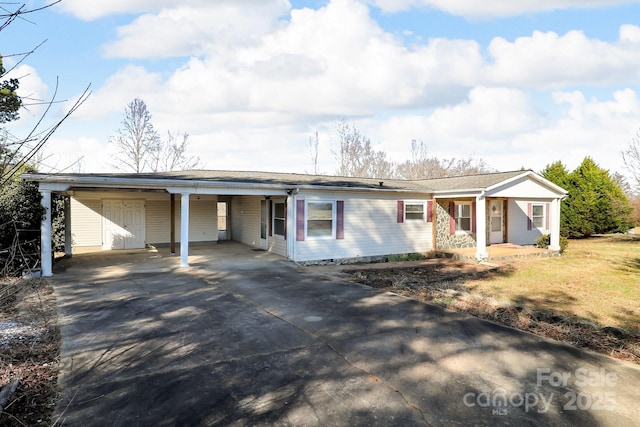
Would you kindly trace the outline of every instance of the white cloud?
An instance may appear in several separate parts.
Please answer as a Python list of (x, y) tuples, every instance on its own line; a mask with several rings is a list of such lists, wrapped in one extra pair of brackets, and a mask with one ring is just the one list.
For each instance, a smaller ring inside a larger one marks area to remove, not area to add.
[[(127, 104), (135, 98), (141, 98), (147, 102), (147, 98), (159, 98), (163, 96), (165, 88), (160, 74), (149, 72), (142, 67), (129, 65), (110, 76), (102, 86), (91, 94), (85, 103), (70, 117), (74, 120), (89, 120), (102, 119), (116, 112), (123, 112)], [(67, 104), (70, 105), (76, 100), (72, 100)]]
[[(218, 48), (206, 48), (207, 54), (200, 58), (193, 58), (167, 78), (157, 92), (162, 97), (164, 111), (175, 115), (232, 112), (287, 114), (292, 116), (329, 115), (335, 116), (369, 114), (383, 108), (414, 106), (426, 107), (457, 100), (478, 80), (477, 70), (484, 66), (479, 44), (473, 41), (436, 39), (423, 46), (408, 48), (372, 20), (366, 7), (354, 0), (337, 0), (318, 10), (305, 9), (292, 11), (288, 25), (273, 23), (271, 32), (255, 39), (258, 43), (251, 44), (228, 36), (229, 43), (220, 43)], [(113, 98), (113, 90), (123, 92), (132, 86), (136, 88), (148, 86), (148, 78), (143, 72), (126, 75), (128, 83), (120, 88), (109, 81), (102, 92)], [(113, 45), (138, 46), (155, 44), (149, 33), (137, 34), (137, 42), (131, 44), (122, 39)], [(137, 46), (129, 50), (140, 51)], [(126, 53), (124, 46), (119, 52)]]
[(523, 93), (512, 89), (490, 88), (477, 88), (471, 92), (467, 101), (455, 106), (436, 109), (432, 114), (399, 116), (391, 117), (381, 123), (362, 123), (369, 135), (378, 135), (381, 139), (380, 146), (396, 160), (401, 160), (407, 157), (411, 139), (425, 141), (432, 155), (442, 158), (476, 156), (483, 159), (499, 170), (512, 170), (524, 167), (540, 170), (553, 161), (561, 160), (571, 168), (575, 168), (585, 156), (590, 156), (603, 167), (616, 171), (622, 171), (620, 152), (626, 147), (640, 124), (640, 101), (636, 92), (630, 88), (614, 92), (610, 100), (587, 99), (582, 91), (553, 93), (552, 100), (561, 110), (560, 115), (553, 118), (534, 106), (532, 100)]
[[(174, 7), (176, 4), (175, 0), (120, 0), (98, 1), (76, 0), (64, 0), (58, 7), (65, 11), (85, 20), (91, 20), (115, 14), (131, 14), (152, 12), (156, 12), (166, 8)], [(216, 5), (222, 5), (226, 4), (238, 6), (240, 9), (263, 5), (267, 0), (215, 0)], [(212, 5), (214, 1), (208, 0), (181, 0), (180, 5), (184, 7), (207, 7)]]
[(274, 30), (280, 17), (289, 13), (290, 6), (286, 0), (273, 0), (266, 2), (262, 2), (243, 8), (232, 2), (213, 2), (197, 7), (198, 3), (191, 5), (182, 3), (178, 6), (168, 7), (157, 12), (142, 15), (129, 24), (118, 28), (117, 33), (118, 39), (103, 46), (106, 57), (141, 58), (161, 58), (177, 56), (210, 55), (237, 47), (255, 44), (264, 35)]
[(487, 0), (483, 1), (469, 0), (366, 0), (366, 2), (375, 6), (386, 12), (395, 12), (408, 10), (413, 8), (424, 7), (436, 9), (455, 15), (471, 18), (487, 18), (513, 16), (530, 13), (569, 9), (579, 9), (605, 7), (638, 3), (638, 0), (516, 0)]
[(581, 31), (571, 31), (562, 36), (552, 32), (534, 32), (532, 36), (517, 38), (513, 43), (499, 37), (494, 38), (489, 45), (488, 51), (494, 61), (485, 69), (486, 81), (498, 84), (531, 85), (542, 87), (555, 87), (587, 85), (636, 84), (640, 81), (640, 27), (625, 24), (620, 31), (620, 40), (616, 43), (609, 43), (594, 39), (590, 39)]

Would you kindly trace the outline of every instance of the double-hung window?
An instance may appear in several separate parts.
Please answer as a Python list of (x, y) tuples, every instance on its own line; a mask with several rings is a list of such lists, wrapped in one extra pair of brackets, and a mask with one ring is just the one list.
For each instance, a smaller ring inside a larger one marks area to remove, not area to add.
[(405, 202), (405, 220), (418, 220), (425, 221), (425, 203), (421, 202), (420, 203), (416, 202)]
[(285, 236), (286, 212), (285, 203), (279, 202), (275, 202), (273, 205), (273, 234), (280, 236)]
[(455, 222), (455, 232), (472, 232), (472, 203), (456, 203), (455, 206), (454, 218)]
[(335, 237), (335, 201), (307, 201), (306, 220), (306, 235), (310, 238), (321, 238), (325, 237), (330, 238)]
[(543, 228), (545, 223), (545, 206), (542, 204), (533, 204), (531, 207), (531, 220), (533, 228)]

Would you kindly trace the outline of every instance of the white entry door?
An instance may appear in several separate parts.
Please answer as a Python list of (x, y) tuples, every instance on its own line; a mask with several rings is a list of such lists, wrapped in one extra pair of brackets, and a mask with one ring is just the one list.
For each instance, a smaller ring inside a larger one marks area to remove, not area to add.
[(268, 233), (269, 223), (269, 204), (267, 200), (261, 200), (260, 211), (260, 249), (267, 250), (269, 244), (268, 240), (269, 238)]
[(131, 201), (115, 200), (103, 200), (102, 205), (103, 215), (103, 249), (107, 250), (116, 249), (136, 249), (145, 247), (145, 208), (144, 201), (136, 200)]
[(490, 200), (489, 205), (490, 228), (489, 243), (492, 244), (504, 243), (504, 233), (503, 229), (504, 225), (503, 210), (503, 200)]

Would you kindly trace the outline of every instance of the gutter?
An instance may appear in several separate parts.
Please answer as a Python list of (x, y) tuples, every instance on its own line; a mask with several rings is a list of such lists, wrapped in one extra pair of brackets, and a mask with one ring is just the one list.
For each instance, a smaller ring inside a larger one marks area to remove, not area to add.
[(97, 177), (93, 179), (79, 179), (67, 176), (58, 176), (54, 178), (49, 175), (26, 173), (20, 176), (27, 180), (47, 184), (66, 184), (75, 187), (89, 187), (100, 186), (105, 187), (153, 188), (195, 188), (197, 193), (198, 188), (214, 189), (219, 187), (249, 189), (267, 189), (287, 191), (294, 187), (297, 191), (304, 190), (357, 191), (372, 192), (421, 193), (434, 193), (427, 189), (401, 189), (385, 187), (347, 187), (334, 185), (286, 184), (277, 184), (229, 181), (190, 180), (168, 179), (148, 179), (108, 177)]

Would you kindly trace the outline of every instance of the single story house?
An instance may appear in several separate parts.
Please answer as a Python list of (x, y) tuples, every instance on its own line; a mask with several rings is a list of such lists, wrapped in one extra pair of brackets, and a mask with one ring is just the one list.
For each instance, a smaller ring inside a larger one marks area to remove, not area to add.
[(24, 179), (38, 183), (47, 214), (42, 224), (42, 275), (51, 275), (51, 193), (65, 194), (67, 218), (66, 253), (75, 252), (143, 248), (148, 245), (170, 245), (173, 252), (178, 243), (182, 266), (188, 266), (189, 243), (214, 242), (228, 239), (278, 254), (297, 262), (362, 259), (373, 257), (454, 248), (475, 247), (478, 261), (487, 258), (487, 245), (509, 242), (522, 245), (533, 244), (542, 234), (550, 234), (550, 250), (559, 251), (561, 199), (566, 195), (566, 191), (532, 171), (527, 170), (424, 180), (405, 180), (354, 178), (283, 173), (193, 170), (189, 171), (131, 174), (95, 174), (35, 173), (23, 174)]

